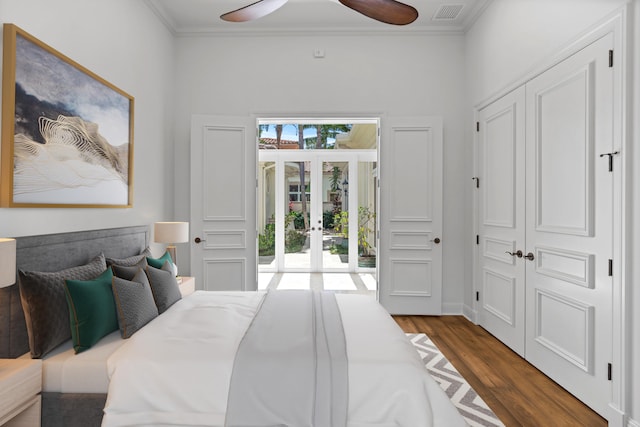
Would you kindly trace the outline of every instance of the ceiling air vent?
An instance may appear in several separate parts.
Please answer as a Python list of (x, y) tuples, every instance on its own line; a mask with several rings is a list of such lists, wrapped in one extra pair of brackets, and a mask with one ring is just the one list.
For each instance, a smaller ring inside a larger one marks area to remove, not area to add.
[(445, 4), (440, 6), (440, 8), (433, 14), (432, 20), (437, 21), (449, 21), (457, 19), (465, 5), (461, 4)]

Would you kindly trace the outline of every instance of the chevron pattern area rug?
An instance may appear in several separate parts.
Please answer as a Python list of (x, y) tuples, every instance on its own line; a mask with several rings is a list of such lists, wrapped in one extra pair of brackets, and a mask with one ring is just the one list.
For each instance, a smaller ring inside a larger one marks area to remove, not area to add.
[(482, 426), (505, 426), (487, 405), (477, 394), (428, 337), (424, 334), (406, 334), (418, 352), (428, 371), (445, 392), (466, 421), (471, 427)]

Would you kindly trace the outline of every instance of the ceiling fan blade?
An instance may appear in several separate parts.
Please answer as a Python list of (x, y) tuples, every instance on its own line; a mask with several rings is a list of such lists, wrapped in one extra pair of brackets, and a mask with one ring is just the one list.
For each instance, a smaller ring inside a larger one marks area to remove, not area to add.
[(244, 22), (254, 20), (270, 14), (285, 4), (288, 0), (260, 0), (256, 2), (236, 10), (224, 14), (220, 16), (220, 19), (231, 22)]
[(418, 16), (418, 11), (412, 6), (393, 0), (338, 0), (344, 5), (372, 19), (385, 23), (397, 25), (406, 25), (416, 20)]

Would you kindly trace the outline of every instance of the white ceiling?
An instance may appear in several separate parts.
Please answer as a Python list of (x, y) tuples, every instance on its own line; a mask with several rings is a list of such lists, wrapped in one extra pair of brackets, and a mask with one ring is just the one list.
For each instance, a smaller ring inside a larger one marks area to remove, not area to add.
[[(220, 20), (220, 15), (255, 2), (257, 0), (144, 0), (147, 4), (165, 23), (176, 34), (187, 34), (229, 32), (328, 31), (348, 32), (355, 31), (394, 31), (463, 32), (469, 27), (488, 5), (491, 0), (400, 0), (418, 9), (419, 18), (408, 26), (398, 26), (380, 23), (364, 16), (342, 5), (336, 0), (290, 0), (283, 6), (271, 14), (252, 22), (238, 23), (231, 23)], [(455, 18), (438, 19), (435, 14), (459, 11)]]

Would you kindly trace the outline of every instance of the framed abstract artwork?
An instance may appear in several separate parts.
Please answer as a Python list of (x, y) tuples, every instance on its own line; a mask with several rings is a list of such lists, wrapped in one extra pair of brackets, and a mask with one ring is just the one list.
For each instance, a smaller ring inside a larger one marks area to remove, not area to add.
[(133, 205), (133, 120), (134, 98), (14, 25), (4, 23), (2, 98), (2, 134), (0, 164), (0, 207), (103, 207), (125, 208)]

